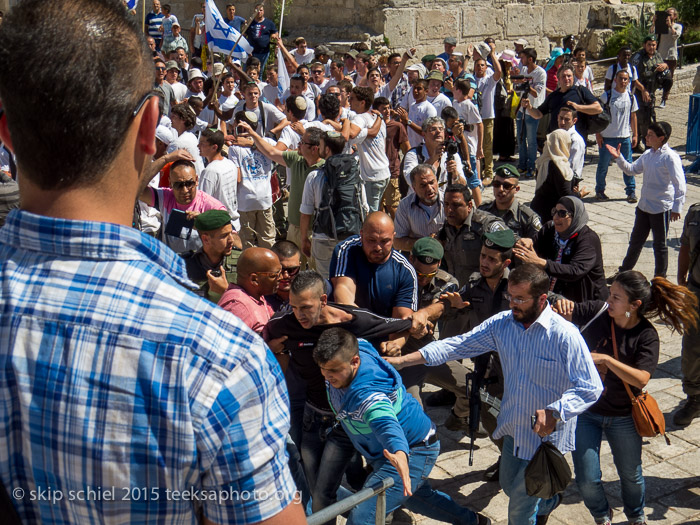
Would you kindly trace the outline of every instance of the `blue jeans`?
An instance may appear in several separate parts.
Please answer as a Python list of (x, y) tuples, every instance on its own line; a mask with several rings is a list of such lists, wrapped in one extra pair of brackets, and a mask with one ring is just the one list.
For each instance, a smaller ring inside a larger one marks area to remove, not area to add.
[[(474, 512), (457, 504), (446, 494), (432, 489), (428, 480), (429, 475), (439, 455), (440, 446), (439, 441), (430, 445), (411, 447), (408, 459), (411, 483), (412, 496), (405, 498), (403, 484), (398, 472), (385, 457), (372, 462), (373, 472), (366, 481), (365, 486), (371, 486), (388, 477), (394, 478), (394, 485), (386, 491), (386, 510), (388, 514), (402, 505), (412, 511), (439, 521), (461, 525), (477, 525), (477, 517)], [(376, 506), (377, 498), (375, 497), (360, 504), (351, 511), (347, 521), (347, 525), (364, 525), (375, 523)]]
[(367, 202), (369, 207), (370, 212), (378, 211), (384, 191), (389, 181), (389, 178), (378, 181), (365, 181), (364, 184)]
[(576, 431), (576, 448), (572, 454), (574, 465), (576, 482), (585, 504), (596, 521), (603, 521), (608, 515), (610, 506), (606, 496), (601, 478), (600, 459), (600, 449), (603, 433), (609, 443), (620, 480), (624, 512), (630, 522), (644, 521), (645, 491), (645, 482), (642, 472), (642, 439), (636, 431), (632, 416), (608, 417), (588, 412), (578, 416)]
[(527, 495), (524, 472), (530, 460), (519, 459), (513, 455), (514, 441), (512, 436), (504, 436), (500, 465), (500, 471), (499, 478), (501, 486), (509, 498), (508, 513), (508, 525), (535, 525), (537, 515), (549, 515), (559, 502), (562, 496), (558, 495), (546, 500)]
[(261, 79), (264, 73), (266, 64), (268, 60), (269, 56), (269, 48), (268, 51), (264, 53), (253, 53), (254, 57), (259, 59), (261, 63), (260, 73)]
[[(631, 139), (629, 137), (625, 138), (603, 138), (603, 147), (599, 149), (599, 159), (596, 172), (596, 183), (595, 192), (600, 193), (604, 192), (606, 185), (606, 177), (608, 170), (610, 161), (612, 156), (605, 145), (609, 145), (614, 148), (621, 144), (620, 153), (624, 159), (631, 163), (632, 159)], [(634, 176), (629, 176), (623, 172), (623, 179), (625, 186), (626, 195), (631, 195), (635, 194), (636, 185)]]
[(481, 186), (481, 180), (479, 176), (478, 169), (478, 165), (477, 160), (475, 155), (470, 155), (469, 158), (470, 166), (472, 171), (472, 175), (467, 178), (467, 186), (471, 189), (477, 188)]
[[(535, 163), (537, 156), (537, 138), (538, 120), (523, 112), (518, 112), (516, 120), (517, 135), (517, 139), (519, 146), (519, 158), (518, 169), (527, 170), (529, 174), (535, 175)], [(525, 121), (525, 129), (522, 133), (523, 117)]]

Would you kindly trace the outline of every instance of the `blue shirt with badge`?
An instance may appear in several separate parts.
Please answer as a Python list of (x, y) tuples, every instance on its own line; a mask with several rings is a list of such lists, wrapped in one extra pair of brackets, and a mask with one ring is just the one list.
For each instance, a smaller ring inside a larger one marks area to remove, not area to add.
[(405, 307), (414, 310), (418, 310), (418, 286), (416, 273), (409, 261), (397, 251), (393, 250), (388, 260), (381, 264), (369, 263), (362, 249), (362, 239), (358, 236), (352, 236), (336, 246), (330, 264), (330, 277), (350, 277), (356, 284), (356, 291), (355, 302), (358, 306), (368, 309), (379, 315), (391, 317), (393, 307)]

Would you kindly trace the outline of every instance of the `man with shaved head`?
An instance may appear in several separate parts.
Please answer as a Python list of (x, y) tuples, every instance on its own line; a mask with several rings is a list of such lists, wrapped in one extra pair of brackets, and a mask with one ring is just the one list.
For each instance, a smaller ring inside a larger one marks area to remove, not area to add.
[(282, 268), (278, 256), (272, 251), (266, 248), (252, 247), (243, 251), (239, 258), (237, 266), (237, 284), (231, 284), (218, 303), (221, 307), (237, 316), (255, 332), (260, 333), (274, 313), (264, 296), (275, 292)]
[(341, 243), (335, 248), (330, 267), (330, 276), (336, 301), (343, 304), (355, 304), (385, 317), (406, 318), (411, 316), (418, 306), (418, 290), (416, 273), (409, 261), (393, 248), (395, 234), (393, 221), (390, 216), (383, 212), (373, 212), (368, 215), (358, 236), (352, 236)]

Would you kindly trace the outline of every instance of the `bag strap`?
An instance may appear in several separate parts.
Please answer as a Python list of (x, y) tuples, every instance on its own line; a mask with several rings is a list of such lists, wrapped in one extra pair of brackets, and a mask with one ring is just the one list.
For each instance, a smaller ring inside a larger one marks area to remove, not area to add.
[(603, 306), (601, 308), (596, 314), (588, 323), (580, 329), (580, 333), (583, 333), (601, 314), (607, 310), (609, 305), (606, 301)]
[[(614, 326), (614, 322), (615, 321), (611, 320), (611, 325), (612, 341), (614, 354), (614, 358), (619, 361), (617, 345)], [(634, 402), (636, 398), (633, 394), (627, 382), (626, 382), (620, 378), (620, 379), (624, 386), (629, 396), (631, 401)]]

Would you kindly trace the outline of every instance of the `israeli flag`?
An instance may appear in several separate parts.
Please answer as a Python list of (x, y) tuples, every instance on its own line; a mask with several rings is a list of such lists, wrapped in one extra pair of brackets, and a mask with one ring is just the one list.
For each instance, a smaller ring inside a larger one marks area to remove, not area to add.
[(127, 0), (126, 5), (129, 10), (135, 10), (138, 4), (138, 0)]
[[(205, 13), (206, 40), (210, 51), (215, 52), (229, 54), (240, 34), (238, 31), (228, 25), (222, 16), (213, 0), (206, 0)], [(252, 55), (253, 49), (244, 37), (242, 37), (232, 54), (233, 57), (245, 60), (248, 55)]]

